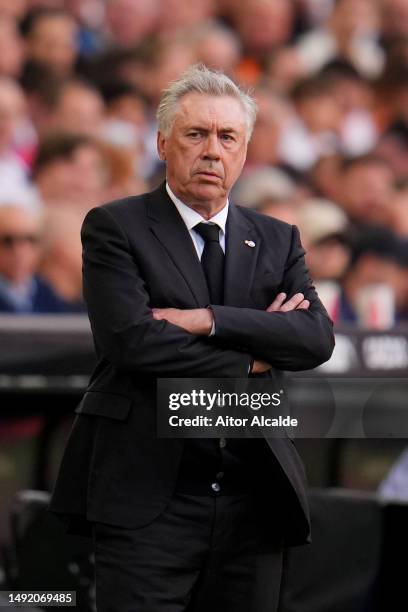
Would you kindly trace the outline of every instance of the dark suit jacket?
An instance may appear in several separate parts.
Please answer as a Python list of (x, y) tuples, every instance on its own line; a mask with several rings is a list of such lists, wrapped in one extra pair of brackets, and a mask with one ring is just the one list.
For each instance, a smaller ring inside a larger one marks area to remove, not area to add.
[[(82, 228), (84, 296), (88, 308), (98, 361), (83, 399), (76, 411), (77, 415), (66, 448), (50, 506), (51, 511), (71, 517), (71, 531), (78, 530), (83, 519), (133, 528), (149, 523), (163, 510), (173, 492), (184, 440), (156, 438), (155, 386), (157, 377), (247, 378), (251, 356), (266, 360), (278, 371), (311, 369), (330, 358), (334, 343), (331, 323), (308, 277), (297, 228), (247, 209), (230, 205), (227, 224), (224, 306), (214, 306), (216, 333), (214, 338), (197, 337), (168, 322), (153, 320), (150, 308), (157, 307), (196, 308), (208, 305), (209, 297), (204, 275), (188, 230), (163, 185), (155, 192), (110, 203), (89, 211)], [(284, 511), (287, 524), (283, 526), (287, 543), (301, 543), (309, 538), (309, 522), (303, 466), (292, 441), (288, 439), (269, 439), (268, 444), (287, 484), (288, 494)], [(290, 295), (302, 291), (311, 303), (309, 310), (270, 314), (264, 311), (280, 290)], [(273, 489), (274, 481), (265, 473), (266, 487)], [(245, 240), (256, 242), (254, 249), (245, 244)]]

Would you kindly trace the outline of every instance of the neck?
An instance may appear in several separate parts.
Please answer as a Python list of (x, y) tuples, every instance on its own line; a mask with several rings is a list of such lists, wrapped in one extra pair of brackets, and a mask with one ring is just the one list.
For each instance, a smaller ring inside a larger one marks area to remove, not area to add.
[(187, 196), (187, 195), (172, 187), (171, 183), (168, 183), (170, 188), (172, 192), (181, 202), (195, 211), (203, 217), (204, 219), (209, 220), (219, 212), (226, 206), (228, 200), (227, 196), (214, 200), (195, 200)]

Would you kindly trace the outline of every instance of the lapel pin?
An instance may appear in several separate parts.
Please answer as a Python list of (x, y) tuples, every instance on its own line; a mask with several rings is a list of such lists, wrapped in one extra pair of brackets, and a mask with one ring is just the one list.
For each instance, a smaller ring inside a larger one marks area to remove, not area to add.
[(254, 241), (250, 240), (245, 240), (244, 243), (248, 246), (252, 248), (254, 248), (256, 245)]

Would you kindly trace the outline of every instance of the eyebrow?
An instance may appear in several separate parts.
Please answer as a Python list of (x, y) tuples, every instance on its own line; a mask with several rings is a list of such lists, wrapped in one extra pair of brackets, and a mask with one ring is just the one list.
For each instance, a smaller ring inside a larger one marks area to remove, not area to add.
[[(230, 127), (221, 127), (218, 131), (218, 133), (233, 133), (238, 134), (238, 130), (236, 128)], [(194, 126), (189, 126), (185, 129), (188, 131), (189, 130), (193, 130), (205, 132), (207, 132), (210, 130), (206, 127), (202, 126), (196, 126), (192, 125)]]

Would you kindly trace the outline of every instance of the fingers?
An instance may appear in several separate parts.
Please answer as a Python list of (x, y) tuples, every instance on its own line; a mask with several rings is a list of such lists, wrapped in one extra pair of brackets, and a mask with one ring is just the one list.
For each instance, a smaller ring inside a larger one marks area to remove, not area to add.
[(266, 310), (268, 312), (274, 312), (279, 311), (281, 307), (287, 296), (286, 293), (279, 293), (271, 304)]
[(310, 301), (305, 299), (304, 298), (304, 294), (298, 293), (293, 296), (287, 301), (285, 302), (287, 295), (283, 292), (278, 294), (276, 298), (266, 310), (268, 312), (289, 312), (296, 309), (300, 309), (307, 310), (310, 306)]
[(307, 310), (309, 308), (310, 304), (309, 300), (303, 300), (297, 307), (298, 310), (301, 309)]
[(293, 310), (297, 308), (304, 300), (304, 295), (301, 293), (297, 293), (281, 306), (280, 311), (281, 312), (288, 312)]

